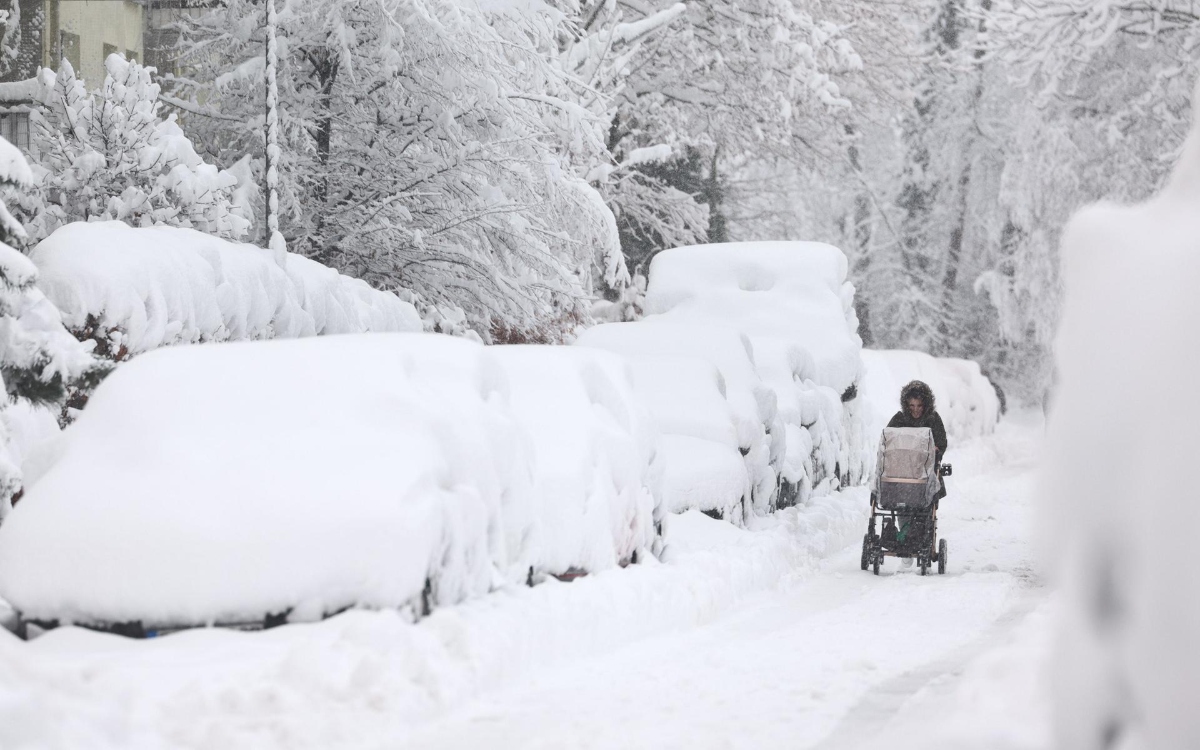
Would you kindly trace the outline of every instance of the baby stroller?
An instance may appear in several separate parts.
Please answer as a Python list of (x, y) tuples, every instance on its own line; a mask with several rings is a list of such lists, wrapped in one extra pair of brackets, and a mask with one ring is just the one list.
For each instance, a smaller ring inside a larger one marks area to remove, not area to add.
[[(939, 574), (945, 574), (948, 549), (947, 540), (937, 540), (937, 503), (935, 497), (940, 487), (940, 477), (952, 475), (952, 467), (948, 464), (938, 466), (932, 432), (927, 428), (885, 428), (881, 437), (876, 471), (871, 494), (871, 514), (867, 533), (863, 541), (861, 567), (864, 572), (869, 566), (877, 576), (884, 556), (915, 558), (923, 576), (936, 561)], [(877, 519), (881, 519), (882, 527), (877, 535)]]

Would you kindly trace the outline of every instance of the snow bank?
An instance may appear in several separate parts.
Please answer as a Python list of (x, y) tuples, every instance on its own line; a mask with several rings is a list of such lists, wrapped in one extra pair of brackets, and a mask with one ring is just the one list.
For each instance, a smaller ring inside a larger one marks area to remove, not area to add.
[[(377, 290), (302, 256), (289, 253), (284, 267), (277, 264), (269, 250), (246, 244), (230, 242), (189, 229), (162, 226), (135, 228), (116, 221), (67, 224), (37, 245), (31, 256), (40, 270), (40, 286), (61, 312), (69, 329), (99, 340), (102, 351), (132, 355), (167, 345), (196, 342), (295, 337), (342, 333), (422, 330), (415, 308), (393, 295)], [(88, 318), (96, 322), (94, 334)]]
[(1067, 606), (1057, 654), (1057, 747), (1069, 750), (1103, 746), (1102, 736), (1117, 731), (1121, 748), (1200, 747), (1200, 719), (1189, 696), (1200, 694), (1200, 652), (1194, 640), (1200, 629), (1200, 600), (1195, 595), (1195, 547), (1200, 511), (1190, 470), (1200, 452), (1200, 394), (1189, 381), (1200, 368), (1200, 296), (1200, 110), (1180, 164), (1164, 192), (1145, 204), (1130, 207), (1102, 204), (1082, 210), (1070, 223), (1063, 241), (1065, 301), (1057, 348), (1060, 385), (1051, 419), (1043, 499), (1052, 512), (1052, 549), (1060, 562)]
[(843, 252), (827, 244), (799, 242), (728, 243), (724, 244), (677, 248), (656, 255), (651, 265), (645, 308), (649, 317), (658, 317), (702, 331), (727, 326), (747, 338), (755, 372), (774, 397), (774, 416), (763, 421), (771, 440), (771, 465), (780, 480), (779, 490), (771, 495), (766, 506), (806, 499), (813, 490), (825, 491), (836, 482), (858, 482), (863, 475), (864, 452), (857, 420), (855, 390), (861, 368), (861, 346), (853, 304), (853, 288), (846, 280), (847, 262)]
[(938, 413), (942, 417), (950, 440), (958, 442), (990, 434), (994, 431), (1000, 415), (999, 399), (990, 381), (982, 375), (978, 364), (968, 360), (934, 357), (923, 352), (896, 350), (863, 350), (864, 373), (860, 386), (863, 408), (863, 422), (866, 435), (873, 443), (893, 415), (900, 409), (899, 396), (904, 385), (913, 380), (920, 380), (929, 385), (934, 394)]
[(652, 438), (637, 413), (616, 362), (580, 351), (492, 351), (466, 340), (430, 334), (376, 334), (162, 349), (134, 359), (101, 384), (77, 422), (33, 465), (27, 494), (0, 529), (0, 593), (28, 618), (83, 622), (142, 622), (148, 626), (261, 620), (266, 613), (291, 612), (291, 619), (309, 619), (350, 606), (419, 608), (479, 596), (503, 581), (525, 581), (531, 567), (553, 573), (562, 565), (614, 566), (654, 540), (651, 497), (646, 483)]

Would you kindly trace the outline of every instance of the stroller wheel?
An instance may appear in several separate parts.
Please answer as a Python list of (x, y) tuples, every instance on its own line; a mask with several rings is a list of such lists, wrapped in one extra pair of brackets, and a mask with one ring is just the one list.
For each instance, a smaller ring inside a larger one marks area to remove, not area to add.
[(871, 557), (871, 551), (873, 544), (872, 535), (868, 533), (864, 536), (861, 557), (861, 570), (866, 571), (870, 563)]
[(948, 544), (946, 539), (940, 539), (938, 547), (938, 574), (944, 574), (946, 569), (948, 552)]
[(876, 552), (872, 560), (873, 574), (877, 576), (879, 575), (882, 555)]
[(929, 562), (923, 555), (919, 558), (918, 562), (921, 576), (924, 576), (928, 574), (929, 566)]

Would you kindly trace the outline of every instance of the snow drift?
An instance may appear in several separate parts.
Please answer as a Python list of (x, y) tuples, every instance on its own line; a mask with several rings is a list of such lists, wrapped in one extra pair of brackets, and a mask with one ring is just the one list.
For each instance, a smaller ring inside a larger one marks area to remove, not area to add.
[(613, 567), (655, 542), (649, 447), (653, 441), (619, 363), (597, 352), (536, 349), (498, 353), (468, 341), (431, 334), (373, 334), (166, 348), (133, 359), (101, 384), (78, 420), (46, 453), (30, 461), (29, 491), (0, 529), (0, 594), (30, 619), (114, 623), (140, 621), (145, 627), (262, 620), (267, 613), (308, 620), (349, 606), (425, 608), (481, 595), (499, 584), (574, 566)]
[(899, 395), (904, 385), (913, 380), (920, 380), (929, 385), (935, 395), (937, 410), (945, 425), (949, 439), (958, 442), (990, 434), (994, 431), (1000, 415), (999, 399), (990, 381), (981, 373), (979, 365), (973, 361), (949, 358), (936, 358), (922, 352), (898, 350), (862, 350), (864, 372), (861, 382), (864, 427), (868, 438), (874, 441), (899, 408)]
[(284, 265), (277, 264), (271, 251), (248, 244), (227, 241), (190, 229), (160, 226), (134, 228), (118, 221), (66, 224), (37, 245), (31, 256), (40, 270), (40, 286), (59, 309), (69, 330), (98, 341), (100, 351), (118, 359), (167, 345), (197, 342), (296, 337), (340, 333), (421, 331), (421, 323), (415, 309), (407, 302), (302, 256), (288, 253)]
[(1200, 528), (1200, 508), (1188, 470), (1200, 452), (1200, 396), (1187, 379), (1200, 368), (1200, 296), (1200, 90), (1195, 121), (1180, 164), (1164, 191), (1146, 204), (1126, 207), (1103, 203), (1083, 210), (1071, 221), (1063, 241), (1065, 301), (1057, 349), (1060, 388), (1051, 417), (1044, 500), (1053, 517), (1053, 549), (1059, 561), (1068, 606), (1058, 649), (1057, 747), (1068, 750), (1109, 746), (1158, 748), (1200, 747), (1200, 720), (1189, 697), (1200, 693), (1200, 652), (1194, 641), (1200, 629), (1200, 602), (1194, 594), (1196, 530)]

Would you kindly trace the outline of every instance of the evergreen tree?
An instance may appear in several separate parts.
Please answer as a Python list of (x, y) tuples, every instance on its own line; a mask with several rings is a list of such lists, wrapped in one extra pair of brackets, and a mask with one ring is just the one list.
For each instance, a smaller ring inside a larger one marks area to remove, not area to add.
[[(89, 347), (77, 341), (64, 327), (57, 309), (36, 287), (37, 269), (30, 260), (14, 247), (23, 245), (27, 237), (25, 229), (8, 210), (6, 201), (17, 191), (33, 186), (33, 175), (22, 154), (7, 141), (0, 139), (0, 373), (6, 394), (5, 409), (19, 399), (36, 405), (62, 407), (71, 388), (91, 388), (107, 371), (107, 366), (90, 355)], [(0, 418), (0, 517), (22, 484), (21, 472), (10, 454), (10, 435)]]
[(162, 224), (192, 228), (229, 239), (244, 239), (250, 230), (251, 209), (236, 175), (204, 162), (172, 116), (162, 117), (158, 85), (153, 82), (150, 69), (114, 53), (106, 61), (106, 77), (100, 89), (90, 93), (64, 58), (51, 90), (46, 93), (46, 106), (35, 110), (33, 136), (42, 178), (37, 184), (38, 201), (28, 210), (33, 238), (42, 239), (61, 225), (74, 221), (97, 219), (120, 220), (135, 226)]

